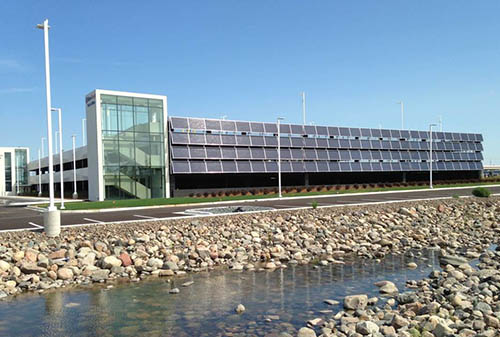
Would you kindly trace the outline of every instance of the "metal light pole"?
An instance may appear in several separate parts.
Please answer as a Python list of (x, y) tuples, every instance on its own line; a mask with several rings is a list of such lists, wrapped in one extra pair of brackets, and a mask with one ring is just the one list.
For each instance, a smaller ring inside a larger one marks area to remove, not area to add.
[(305, 92), (303, 92), (301, 93), (302, 101), (302, 113), (303, 121), (303, 125), (306, 125), (306, 101)]
[(41, 137), (41, 147), (42, 159), (45, 155), (44, 150), (45, 149), (44, 145), (44, 141), (47, 139), (45, 137)]
[(442, 120), (442, 116), (440, 114), (439, 118), (439, 122), (440, 132), (444, 131), (443, 130)]
[(77, 199), (78, 197), (77, 189), (76, 170), (76, 160), (75, 147), (76, 135), (73, 134), (72, 136), (73, 154), (73, 175), (74, 185), (74, 189), (73, 196), (72, 194), (73, 199)]
[[(62, 133), (62, 109), (60, 108), (53, 108), (50, 110), (59, 112), (58, 113), (58, 127), (59, 129), (57, 133), (58, 133), (59, 137), (59, 154), (60, 166), (60, 190), (61, 204), (60, 209), (64, 210), (65, 209), (64, 202), (64, 180), (63, 159), (63, 154)], [(56, 141), (56, 153), (57, 151), (57, 139)]]
[(396, 103), (399, 104), (400, 104), (401, 110), (401, 128), (403, 131), (404, 127), (404, 105), (403, 101), (400, 101)]
[(433, 187), (433, 148), (433, 144), (432, 127), (437, 126), (436, 124), (431, 124), (429, 125), (430, 139), (430, 180), (429, 185), (432, 190)]
[(280, 121), (285, 119), (281, 117), (278, 117), (277, 120), (277, 125), (278, 133), (277, 131), (278, 143), (278, 182), (279, 198), (282, 198), (281, 177), (281, 159), (280, 132)]
[(49, 51), (49, 40), (48, 29), (49, 31), (48, 18), (42, 24), (38, 24), (36, 28), (43, 29), (44, 33), (45, 68), (46, 90), (46, 95), (47, 131), (48, 146), (49, 186), (49, 205), (48, 209), (44, 214), (44, 227), (46, 235), (52, 237), (60, 235), (60, 214), (54, 204), (53, 168), (52, 147), (52, 129), (51, 106), (50, 70)]
[(16, 180), (16, 195), (19, 195), (20, 190), (19, 186), (19, 182), (20, 178), (19, 175), (19, 158), (17, 155), (15, 159)]
[(83, 118), (82, 121), (82, 146), (85, 146), (86, 144), (86, 118)]
[(42, 194), (41, 185), (41, 152), (39, 148), (38, 151), (38, 164), (39, 168), (38, 173), (38, 186), (39, 184), (38, 191), (38, 195), (40, 198)]
[[(55, 134), (55, 153), (57, 154), (59, 152), (58, 149), (58, 132), (56, 129)], [(57, 111), (54, 109), (52, 109), (52, 111)]]

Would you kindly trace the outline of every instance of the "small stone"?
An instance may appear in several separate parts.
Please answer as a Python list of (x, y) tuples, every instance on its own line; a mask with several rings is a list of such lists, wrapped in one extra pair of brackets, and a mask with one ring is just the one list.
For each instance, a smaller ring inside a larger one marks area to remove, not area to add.
[(99, 282), (107, 279), (109, 275), (110, 271), (111, 270), (105, 269), (97, 269), (99, 270), (92, 271), (91, 276), (92, 281), (95, 282)]
[(332, 306), (334, 305), (338, 305), (339, 303), (339, 301), (329, 299), (325, 299), (324, 302), (325, 303)]
[(344, 299), (344, 308), (347, 309), (354, 310), (361, 309), (361, 310), (365, 309), (367, 305), (368, 299), (367, 295), (363, 294), (359, 295), (355, 295), (347, 296)]
[(57, 277), (62, 280), (69, 280), (73, 278), (73, 271), (69, 268), (60, 268), (57, 272)]
[(235, 313), (241, 314), (246, 310), (245, 306), (242, 304), (238, 304), (238, 305), (235, 310), (237, 312)]
[(171, 294), (177, 294), (181, 291), (177, 288), (172, 288), (174, 289), (170, 289), (169, 292)]
[(417, 263), (411, 262), (407, 264), (407, 267), (410, 269), (415, 269), (419, 266), (416, 264)]
[(267, 262), (264, 267), (266, 269), (274, 269), (276, 268), (276, 264), (273, 262)]
[(49, 254), (48, 258), (52, 260), (65, 258), (65, 255), (67, 250), (65, 249), (59, 249)]
[(379, 289), (380, 293), (387, 294), (393, 294), (398, 292), (398, 289), (394, 283), (390, 281), (379, 281), (381, 282), (376, 282), (375, 285), (380, 288)]
[(9, 270), (11, 269), (11, 265), (9, 263), (2, 260), (0, 260), (0, 272), (10, 271)]
[(357, 332), (363, 335), (368, 335), (375, 334), (379, 332), (379, 328), (378, 325), (372, 322), (368, 321), (363, 321), (356, 324), (356, 332)]
[(302, 327), (298, 332), (297, 337), (316, 337), (316, 335), (315, 331), (311, 329), (306, 327)]
[(104, 269), (110, 269), (114, 267), (118, 267), (121, 266), (122, 262), (121, 260), (114, 256), (106, 256), (102, 261), (101, 267)]
[(183, 282), (182, 287), (188, 287), (194, 284), (194, 281), (189, 281), (184, 283)]

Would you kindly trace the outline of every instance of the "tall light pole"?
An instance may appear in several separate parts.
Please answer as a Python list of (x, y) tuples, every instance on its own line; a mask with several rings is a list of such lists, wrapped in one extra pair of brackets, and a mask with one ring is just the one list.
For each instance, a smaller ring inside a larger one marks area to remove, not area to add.
[(400, 101), (396, 103), (399, 104), (400, 104), (401, 112), (401, 128), (403, 131), (404, 127), (404, 105), (403, 101)]
[[(60, 108), (53, 108), (50, 110), (59, 112), (58, 113), (58, 125), (59, 131), (58, 129), (59, 141), (59, 154), (60, 166), (59, 164), (60, 170), (60, 190), (61, 204), (60, 209), (64, 210), (65, 209), (64, 202), (64, 180), (63, 159), (63, 154), (62, 133), (62, 109)], [(57, 151), (57, 139), (56, 141), (56, 153)]]
[(280, 122), (285, 119), (281, 117), (278, 117), (277, 120), (277, 126), (278, 150), (278, 184), (279, 198), (282, 198), (281, 177), (281, 159), (280, 132)]
[(43, 29), (44, 33), (45, 68), (46, 92), (46, 104), (47, 124), (48, 154), (49, 178), (49, 205), (48, 209), (44, 214), (44, 227), (46, 235), (52, 237), (60, 235), (60, 214), (54, 204), (53, 168), (52, 147), (52, 129), (51, 106), (50, 70), (49, 51), (49, 40), (48, 29), (49, 31), (48, 18), (42, 24), (38, 24), (36, 28)]
[(444, 131), (443, 130), (442, 120), (442, 116), (440, 114), (439, 119), (439, 124), (440, 132)]
[(301, 93), (302, 101), (302, 113), (303, 121), (303, 125), (306, 125), (306, 101), (305, 92), (303, 92)]
[(83, 118), (82, 121), (82, 146), (85, 146), (86, 144), (86, 118)]
[(429, 186), (432, 190), (433, 186), (433, 148), (433, 144), (432, 127), (437, 126), (436, 124), (431, 124), (429, 125), (430, 141), (430, 177)]
[(45, 147), (44, 146), (44, 142), (46, 139), (45, 137), (41, 137), (41, 151), (42, 159), (45, 155), (44, 151)]
[(77, 199), (78, 197), (77, 189), (76, 170), (76, 160), (75, 147), (76, 135), (73, 134), (72, 137), (73, 155), (73, 175), (74, 185), (74, 189), (73, 196), (72, 194), (73, 199)]
[(15, 161), (16, 179), (16, 195), (19, 195), (20, 190), (19, 183), (20, 179), (19, 174), (19, 157), (17, 156), (15, 157)]
[[(59, 152), (58, 149), (58, 133), (59, 133), (57, 129), (55, 132), (55, 153), (57, 154)], [(52, 109), (52, 111), (57, 111), (54, 109)]]
[(39, 168), (38, 173), (38, 195), (40, 198), (42, 194), (41, 185), (41, 152), (39, 148), (38, 150), (38, 164)]

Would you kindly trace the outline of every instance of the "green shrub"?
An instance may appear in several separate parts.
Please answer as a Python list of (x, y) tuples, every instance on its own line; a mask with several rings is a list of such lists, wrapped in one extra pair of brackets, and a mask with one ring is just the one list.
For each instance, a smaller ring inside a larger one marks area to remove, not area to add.
[(453, 193), (452, 198), (457, 199), (461, 198), (460, 197), (458, 194), (454, 194)]
[(318, 207), (318, 202), (314, 200), (311, 204), (312, 208), (315, 209)]
[(491, 192), (486, 188), (482, 187), (477, 187), (479, 188), (475, 188), (472, 192), (473, 195), (477, 197), (484, 197), (486, 198), (490, 196)]

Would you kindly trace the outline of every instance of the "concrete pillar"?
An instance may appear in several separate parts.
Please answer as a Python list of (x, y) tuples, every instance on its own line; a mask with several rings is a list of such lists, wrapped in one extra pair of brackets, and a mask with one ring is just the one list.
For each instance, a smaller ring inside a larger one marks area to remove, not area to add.
[(407, 182), (407, 174), (408, 173), (404, 172), (402, 174), (402, 182), (405, 183)]

